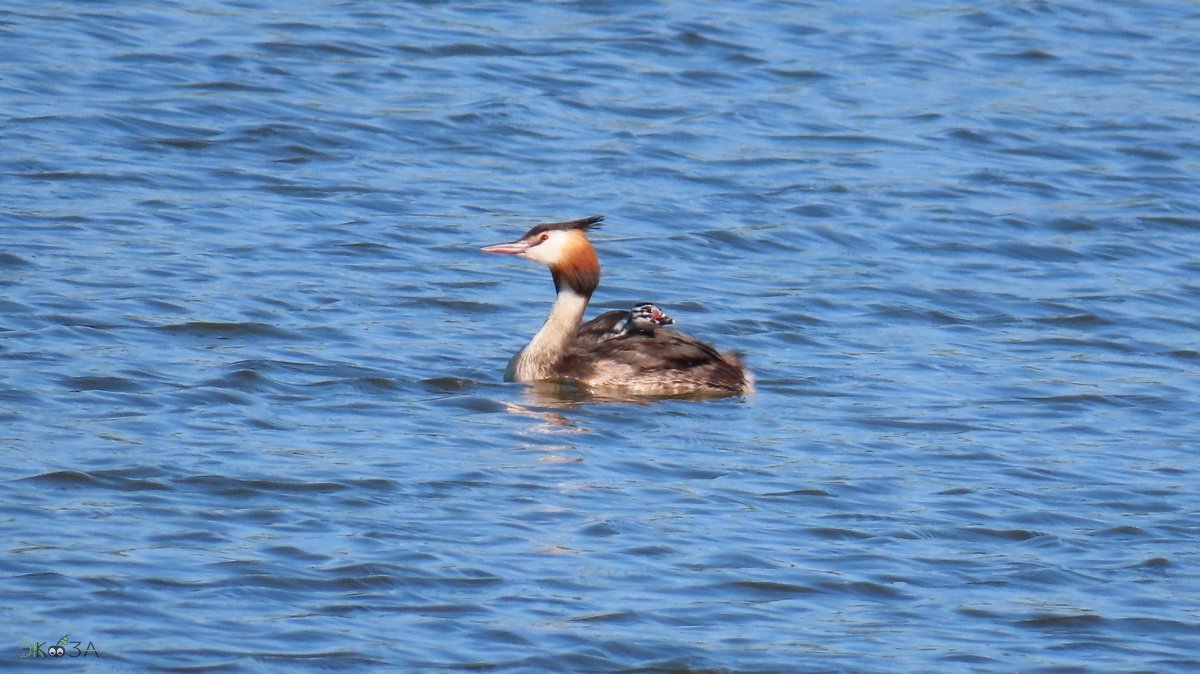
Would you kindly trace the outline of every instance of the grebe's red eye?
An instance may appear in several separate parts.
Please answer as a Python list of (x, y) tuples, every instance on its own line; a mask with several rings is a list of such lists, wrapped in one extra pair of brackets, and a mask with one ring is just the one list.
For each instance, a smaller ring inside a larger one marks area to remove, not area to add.
[(543, 233), (539, 238), (538, 243), (541, 243), (547, 241), (549, 237), (548, 233)]

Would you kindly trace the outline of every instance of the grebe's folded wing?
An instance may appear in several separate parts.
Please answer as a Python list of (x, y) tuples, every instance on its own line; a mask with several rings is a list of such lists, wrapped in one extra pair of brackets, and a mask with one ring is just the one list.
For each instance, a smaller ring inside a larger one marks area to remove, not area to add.
[(677, 392), (687, 390), (721, 390), (738, 392), (746, 389), (747, 381), (739, 359), (721, 354), (713, 347), (691, 336), (670, 330), (658, 330), (654, 335), (634, 334), (618, 339), (611, 339), (593, 343), (576, 342), (557, 368), (560, 375), (587, 385), (620, 388), (634, 388), (650, 392)]
[(685, 369), (715, 362), (725, 362), (724, 357), (712, 346), (689, 335), (672, 330), (662, 329), (646, 339), (654, 346), (648, 348), (644, 347), (631, 349), (631, 353), (637, 360), (641, 361), (640, 366), (646, 369)]

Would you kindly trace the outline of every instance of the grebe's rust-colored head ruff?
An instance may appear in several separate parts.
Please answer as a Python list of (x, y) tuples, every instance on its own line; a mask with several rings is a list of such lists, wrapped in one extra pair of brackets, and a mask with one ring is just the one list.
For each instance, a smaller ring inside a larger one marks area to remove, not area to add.
[(595, 250), (587, 238), (586, 232), (603, 220), (603, 216), (595, 216), (588, 218), (562, 222), (537, 224), (520, 238), (511, 242), (486, 246), (481, 249), (485, 252), (517, 255), (550, 267), (556, 290), (561, 292), (564, 285), (579, 295), (590, 297), (600, 282), (600, 264)]

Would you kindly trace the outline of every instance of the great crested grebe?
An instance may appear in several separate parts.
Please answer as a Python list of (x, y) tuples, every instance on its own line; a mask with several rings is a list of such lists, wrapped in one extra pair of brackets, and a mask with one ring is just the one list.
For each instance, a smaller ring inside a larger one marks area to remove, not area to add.
[(582, 326), (576, 338), (576, 342), (592, 340), (601, 341), (633, 335), (653, 336), (657, 327), (674, 324), (674, 320), (653, 303), (642, 302), (637, 304), (629, 311), (613, 310), (604, 313), (585, 324), (588, 329), (584, 330)]
[(612, 327), (604, 338), (609, 339), (634, 335), (653, 336), (657, 327), (674, 324), (674, 320), (664, 312), (656, 304), (642, 302), (637, 304), (628, 312), (623, 321)]
[(617, 338), (604, 338), (620, 321), (624, 312), (608, 312), (585, 324), (580, 325), (588, 303), (600, 280), (600, 266), (596, 252), (586, 236), (588, 229), (603, 220), (602, 215), (584, 219), (535, 225), (518, 240), (484, 247), (485, 252), (514, 254), (548, 266), (558, 295), (545, 322), (529, 343), (512, 358), (505, 372), (505, 380), (523, 382), (548, 381), (573, 382), (588, 389), (620, 391), (633, 394), (662, 395), (699, 394), (747, 394), (753, 390), (753, 378), (737, 356), (720, 353), (710, 345), (674, 330), (632, 331)]

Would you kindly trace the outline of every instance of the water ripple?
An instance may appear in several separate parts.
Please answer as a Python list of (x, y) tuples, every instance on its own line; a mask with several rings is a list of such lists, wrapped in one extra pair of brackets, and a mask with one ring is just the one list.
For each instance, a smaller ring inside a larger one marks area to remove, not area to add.
[[(0, 555), (9, 644), (70, 637), (95, 642), (108, 671), (377, 668), (422, 671), (856, 671), (1196, 669), (1194, 444), (1200, 302), (1194, 102), (1198, 16), (1186, 3), (939, 6), (649, 3), (453, 4), (262, 7), (249, 3), (90, 6), (83, 13), (19, 0), (0, 11), (5, 204), (0, 210), (0, 436), (6, 473), (0, 492), (8, 555)], [(689, 332), (746, 355), (760, 381), (755, 397), (712, 401), (609, 398), (502, 383), (503, 364), (539, 328), (554, 292), (544, 268), (477, 252), (538, 222), (606, 213), (594, 237), (605, 271), (590, 312), (657, 301)]]

